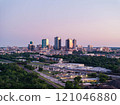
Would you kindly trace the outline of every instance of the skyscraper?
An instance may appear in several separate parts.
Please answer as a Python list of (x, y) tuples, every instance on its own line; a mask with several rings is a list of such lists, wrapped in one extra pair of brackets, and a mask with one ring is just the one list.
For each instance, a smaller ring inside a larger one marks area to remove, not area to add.
[(30, 41), (30, 44), (28, 44), (28, 50), (33, 51), (35, 50), (35, 44), (34, 46), (33, 41)]
[(60, 50), (61, 48), (61, 38), (59, 37), (55, 37), (54, 40), (54, 49), (56, 50)]
[(47, 39), (42, 39), (42, 48), (44, 48), (48, 47), (49, 44), (49, 40)]
[(66, 49), (68, 50), (73, 48), (73, 43), (72, 39), (67, 39), (66, 42)]
[(73, 39), (73, 49), (75, 49), (77, 45), (77, 43), (76, 39)]
[(92, 51), (93, 50), (93, 46), (92, 45), (88, 45), (88, 51)]

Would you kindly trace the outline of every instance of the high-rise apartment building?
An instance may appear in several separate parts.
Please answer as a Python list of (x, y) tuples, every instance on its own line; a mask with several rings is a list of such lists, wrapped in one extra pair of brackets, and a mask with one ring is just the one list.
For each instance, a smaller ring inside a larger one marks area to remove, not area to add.
[(54, 40), (54, 49), (56, 50), (60, 50), (61, 48), (61, 38), (59, 37), (55, 37)]
[(42, 48), (44, 48), (48, 47), (49, 44), (49, 40), (47, 39), (42, 39)]

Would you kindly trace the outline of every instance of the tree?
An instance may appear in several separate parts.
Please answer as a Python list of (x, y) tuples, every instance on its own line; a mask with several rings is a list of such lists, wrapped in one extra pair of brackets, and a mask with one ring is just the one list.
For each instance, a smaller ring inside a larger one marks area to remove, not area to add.
[(102, 83), (105, 83), (106, 82), (106, 78), (102, 78), (104, 77), (100, 78), (100, 80), (98, 80)]
[(75, 77), (74, 80), (74, 88), (77, 89), (82, 88), (79, 86), (80, 80), (81, 82), (81, 77), (79, 76), (77, 77)]
[(96, 78), (97, 77), (97, 73), (92, 73), (87, 76), (89, 76), (93, 78)]
[(35, 68), (33, 66), (29, 65), (24, 65), (24, 67), (30, 70), (34, 70)]
[(41, 62), (46, 62), (46, 60), (44, 58), (40, 57), (39, 60)]
[(109, 77), (105, 74), (100, 73), (99, 75), (99, 79), (101, 80), (98, 80), (102, 83), (106, 82), (106, 81), (108, 78)]
[(43, 71), (43, 67), (42, 69), (40, 66), (38, 71), (41, 71), (39, 72)]
[(73, 83), (72, 81), (67, 81), (65, 84), (65, 89), (73, 89), (74, 88)]
[(12, 64), (0, 64), (0, 71), (1, 69), (0, 76), (0, 89), (47, 89), (45, 88), (50, 89), (54, 89), (54, 87), (48, 84), (44, 81), (40, 79), (39, 78), (37, 73), (33, 72), (34, 73), (29, 73), (25, 71), (16, 64), (14, 63), (15, 64), (10, 63)]
[(74, 78), (74, 81), (80, 82), (81, 81), (81, 77), (79, 76), (78, 76)]

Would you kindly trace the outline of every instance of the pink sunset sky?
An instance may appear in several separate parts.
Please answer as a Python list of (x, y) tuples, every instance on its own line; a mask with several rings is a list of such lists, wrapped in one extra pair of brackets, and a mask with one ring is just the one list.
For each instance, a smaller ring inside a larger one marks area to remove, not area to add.
[(94, 46), (101, 46), (120, 47), (120, 0), (0, 0), (0, 47), (5, 46), (27, 46), (30, 41), (34, 41), (35, 45), (40, 44), (43, 38), (48, 38), (51, 45), (55, 44), (54, 43), (54, 37), (57, 36), (61, 37), (62, 41), (62, 45), (64, 45), (67, 38), (77, 39), (77, 44), (81, 45), (86, 46), (90, 44)]

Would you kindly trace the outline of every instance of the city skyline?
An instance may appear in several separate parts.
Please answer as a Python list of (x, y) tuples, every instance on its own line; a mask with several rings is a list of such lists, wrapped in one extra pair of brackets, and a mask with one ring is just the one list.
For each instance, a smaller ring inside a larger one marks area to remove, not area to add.
[(50, 44), (54, 46), (54, 37), (58, 36), (60, 37), (62, 42), (62, 46), (65, 46), (65, 40), (69, 38), (72, 39), (77, 39), (77, 44), (80, 45), (85, 46), (92, 45), (98, 47), (104, 47), (102, 46), (111, 47), (120, 47), (120, 29), (119, 31), (120, 23), (120, 0), (84, 0), (53, 0), (25, 0), (27, 1), (21, 0), (0, 0), (0, 47), (14, 46), (18, 46), (23, 47), (28, 45), (29, 41), (34, 41), (34, 44), (37, 45), (42, 43), (42, 39), (49, 39)]
[[(78, 46), (86, 47), (90, 46), (95, 47), (108, 47), (106, 48), (110, 47), (113, 47), (120, 48), (120, 46), (95, 46), (91, 44), (89, 44), (85, 46), (83, 46), (81, 43), (81, 45), (76, 43), (77, 42), (74, 42), (74, 40), (77, 41), (75, 38), (73, 39), (68, 38), (63, 41), (60, 37), (56, 36), (62, 40), (61, 43), (61, 47), (66, 47), (66, 42), (67, 40), (71, 40), (70, 43), (72, 43), (71, 48), (76, 48), (72, 45), (75, 43), (75, 45)], [(31, 40), (27, 43), (27, 45), (22, 46), (12, 45), (14, 46), (9, 45), (5, 46), (0, 46), (1, 47), (28, 47), (29, 43), (28, 45), (29, 42), (30, 44), (35, 46), (36, 47), (40, 45), (42, 46), (43, 44), (43, 40), (47, 40), (48, 42), (47, 43), (48, 45), (46, 47), (50, 45), (54, 47), (55, 45), (55, 41), (54, 43), (55, 39), (54, 40), (52, 43), (54, 44), (49, 44), (52, 42), (49, 42), (49, 39), (40, 39), (42, 40), (38, 42), (42, 42), (40, 43), (35, 44), (37, 43), (33, 43), (35, 42)], [(62, 44), (63, 42), (64, 44), (65, 45)], [(56, 38), (55, 36), (54, 38)], [(42, 48), (44, 48), (43, 46)], [(69, 43), (69, 42), (68, 41), (68, 43)]]

